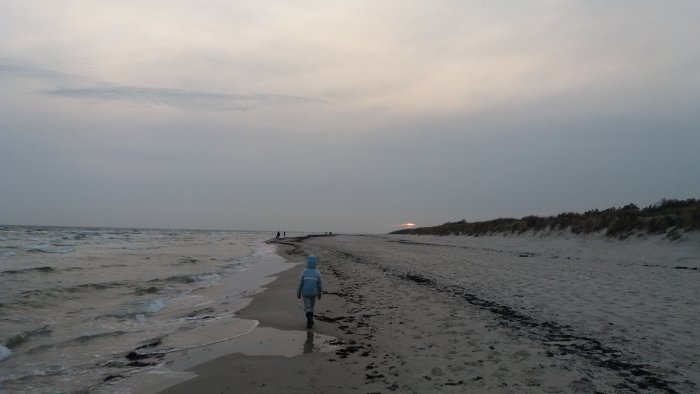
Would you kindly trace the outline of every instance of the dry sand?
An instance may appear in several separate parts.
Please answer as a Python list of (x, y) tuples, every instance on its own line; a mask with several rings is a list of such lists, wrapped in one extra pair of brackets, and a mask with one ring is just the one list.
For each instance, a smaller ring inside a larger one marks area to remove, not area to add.
[[(563, 392), (700, 392), (700, 302), (700, 243), (696, 237), (675, 243), (655, 238), (618, 241), (599, 237), (533, 236), (505, 237), (387, 236), (339, 236), (312, 238), (280, 246), (280, 252), (293, 262), (302, 262), (307, 254), (317, 254), (327, 293), (317, 305), (317, 324), (307, 333), (302, 352), (290, 357), (231, 354), (192, 368), (197, 377), (165, 390), (169, 393), (212, 392), (309, 393), (366, 393)], [(302, 331), (305, 323), (300, 301), (293, 296), (300, 266), (285, 272), (237, 316), (260, 321), (260, 327)]]

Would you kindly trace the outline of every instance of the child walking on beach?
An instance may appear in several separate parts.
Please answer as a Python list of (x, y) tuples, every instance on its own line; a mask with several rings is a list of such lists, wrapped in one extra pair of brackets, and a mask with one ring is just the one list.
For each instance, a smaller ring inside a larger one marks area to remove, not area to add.
[(313, 315), (316, 298), (321, 301), (322, 291), (322, 280), (320, 272), (316, 269), (317, 265), (317, 257), (311, 254), (307, 259), (307, 268), (301, 273), (299, 285), (297, 289), (297, 298), (301, 298), (303, 297), (304, 309), (307, 320), (307, 328), (312, 328), (314, 323), (313, 319)]

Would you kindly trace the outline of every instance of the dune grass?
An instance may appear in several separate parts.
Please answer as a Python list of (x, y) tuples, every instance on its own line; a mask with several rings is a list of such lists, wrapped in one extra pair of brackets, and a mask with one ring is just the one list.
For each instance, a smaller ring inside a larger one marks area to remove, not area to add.
[(680, 238), (683, 232), (700, 230), (700, 200), (694, 199), (679, 200), (673, 199), (664, 199), (657, 203), (641, 209), (636, 204), (629, 204), (623, 207), (615, 207), (602, 210), (595, 209), (582, 213), (569, 212), (547, 217), (527, 216), (519, 219), (511, 218), (504, 218), (472, 223), (466, 221), (448, 222), (438, 226), (397, 230), (393, 234), (446, 235), (457, 235), (478, 236), (492, 234), (521, 234), (527, 232), (538, 232), (569, 231), (575, 234), (586, 234), (602, 232), (607, 236), (623, 239), (633, 234), (665, 234), (667, 238), (674, 240)]

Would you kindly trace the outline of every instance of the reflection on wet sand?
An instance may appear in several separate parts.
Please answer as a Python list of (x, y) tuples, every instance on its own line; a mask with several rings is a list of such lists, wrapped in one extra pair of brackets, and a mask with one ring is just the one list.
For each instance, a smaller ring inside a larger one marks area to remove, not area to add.
[(313, 340), (314, 342), (314, 334), (312, 331), (308, 330), (306, 340), (304, 344), (303, 351), (304, 354), (312, 353), (314, 349), (314, 345)]

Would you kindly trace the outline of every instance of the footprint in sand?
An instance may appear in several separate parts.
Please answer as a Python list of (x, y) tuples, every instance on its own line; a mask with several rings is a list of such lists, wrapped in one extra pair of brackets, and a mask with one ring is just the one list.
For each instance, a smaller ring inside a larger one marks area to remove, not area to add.
[(523, 349), (514, 353), (511, 357), (512, 359), (516, 361), (521, 362), (530, 358), (530, 353)]
[(442, 376), (444, 375), (444, 371), (440, 368), (439, 367), (435, 367), (431, 370), (431, 374), (434, 376)]
[(584, 377), (580, 379), (572, 381), (569, 385), (573, 392), (596, 392), (597, 388), (590, 380)]
[(524, 380), (524, 384), (528, 387), (538, 387), (542, 385), (542, 381), (538, 379), (533, 378), (529, 378)]

